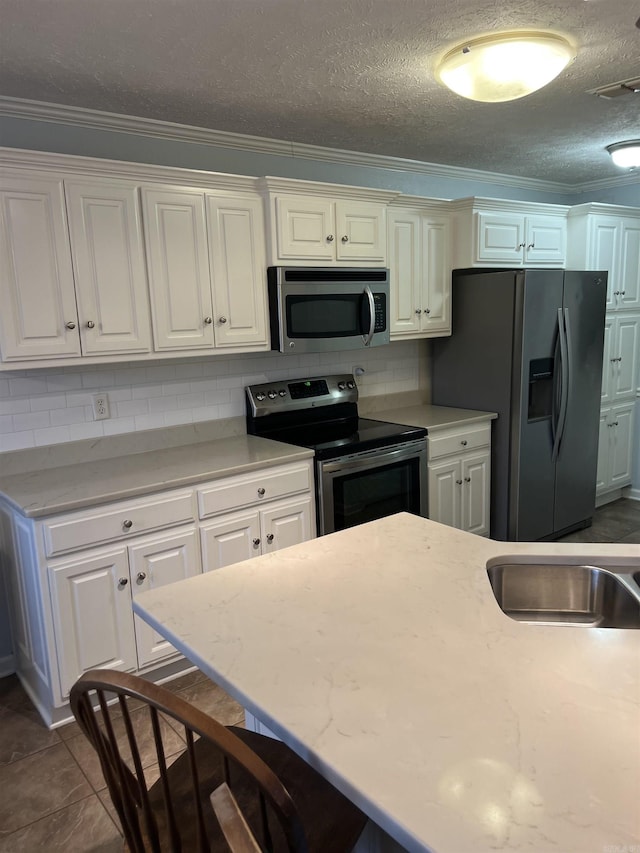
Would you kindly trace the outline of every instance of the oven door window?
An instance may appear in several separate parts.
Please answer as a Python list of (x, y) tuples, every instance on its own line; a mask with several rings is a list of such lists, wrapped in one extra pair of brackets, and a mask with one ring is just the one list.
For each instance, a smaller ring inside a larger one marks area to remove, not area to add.
[(305, 339), (343, 337), (351, 337), (364, 334), (369, 325), (369, 312), (362, 293), (345, 294), (304, 294), (286, 295), (286, 334), (289, 339)]
[(343, 473), (333, 479), (332, 486), (333, 496), (334, 530), (340, 530), (403, 511), (420, 515), (420, 465), (418, 459), (414, 458), (387, 465), (379, 465), (350, 473)]

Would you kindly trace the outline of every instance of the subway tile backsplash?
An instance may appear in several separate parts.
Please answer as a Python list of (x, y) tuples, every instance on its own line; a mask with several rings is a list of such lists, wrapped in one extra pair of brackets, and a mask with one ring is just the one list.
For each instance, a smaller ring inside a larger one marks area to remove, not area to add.
[[(140, 364), (106, 365), (102, 368), (71, 367), (9, 372), (0, 375), (0, 452), (53, 444), (244, 415), (244, 386), (248, 384), (327, 373), (350, 372), (357, 364), (366, 370), (359, 380), (360, 395), (364, 397), (411, 391), (427, 391), (425, 381), (427, 375), (428, 341), (403, 341), (370, 350), (294, 356), (266, 353), (157, 362), (145, 366)], [(93, 420), (92, 394), (106, 391), (109, 401), (111, 418), (98, 421)]]

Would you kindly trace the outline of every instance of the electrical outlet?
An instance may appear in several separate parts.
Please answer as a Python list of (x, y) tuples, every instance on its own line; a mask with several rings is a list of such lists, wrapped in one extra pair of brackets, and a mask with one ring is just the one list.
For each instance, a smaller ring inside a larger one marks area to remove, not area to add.
[(110, 419), (110, 410), (108, 396), (106, 393), (99, 393), (93, 395), (92, 399), (93, 403), (93, 410), (94, 420)]

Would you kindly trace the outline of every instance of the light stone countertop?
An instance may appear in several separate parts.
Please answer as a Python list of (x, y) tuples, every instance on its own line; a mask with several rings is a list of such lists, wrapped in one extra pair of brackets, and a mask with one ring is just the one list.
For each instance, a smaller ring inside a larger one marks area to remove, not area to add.
[(500, 556), (640, 567), (640, 545), (494, 542), (404, 513), (321, 538), (135, 596), (133, 609), (353, 800), (406, 850), (442, 853), (481, 853), (528, 850), (537, 853), (590, 853), (640, 849), (640, 631), (523, 624), (506, 617), (495, 602), (486, 573), (487, 560)]
[[(138, 434), (91, 442), (85, 441), (59, 447), (38, 448), (13, 454), (0, 454), (0, 494), (16, 509), (28, 517), (33, 518), (99, 505), (108, 502), (194, 484), (256, 469), (312, 457), (314, 451), (244, 434), (244, 420), (241, 421), (243, 433), (204, 440), (207, 430), (215, 431), (217, 423), (200, 425), (199, 433), (194, 426), (178, 446), (163, 446), (163, 441), (168, 441), (171, 430), (154, 430), (148, 433), (150, 449), (143, 453), (144, 435)], [(427, 405), (417, 405), (368, 411), (366, 401), (362, 406), (365, 416), (398, 423), (426, 427), (430, 430), (480, 421), (497, 415), (485, 412)], [(6, 457), (19, 457), (23, 464), (33, 458), (36, 464), (3, 476), (2, 468), (13, 470)], [(76, 444), (78, 462), (71, 462)], [(92, 459), (92, 444), (97, 445)], [(239, 429), (235, 423), (230, 428)]]
[(259, 437), (240, 435), (203, 442), (91, 461), (0, 477), (0, 493), (16, 509), (28, 517), (35, 518), (174, 488), (186, 486), (254, 470), (313, 457), (313, 451)]

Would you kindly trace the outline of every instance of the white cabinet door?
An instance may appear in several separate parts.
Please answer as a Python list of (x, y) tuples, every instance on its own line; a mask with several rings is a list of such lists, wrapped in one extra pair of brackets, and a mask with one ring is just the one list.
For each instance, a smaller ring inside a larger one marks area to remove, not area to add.
[(260, 517), (258, 511), (222, 515), (214, 521), (201, 526), (200, 530), (203, 568), (205, 572), (219, 568), (249, 559), (262, 553), (261, 543)]
[[(159, 537), (129, 546), (129, 559), (132, 593), (134, 597), (140, 593), (188, 578), (200, 573), (200, 556), (195, 528), (190, 530)], [(135, 621), (135, 629), (138, 663), (139, 669), (178, 653), (175, 648), (148, 623), (136, 616)]]
[(618, 489), (631, 483), (632, 448), (633, 432), (634, 403), (624, 405), (612, 406), (610, 413), (610, 440), (609, 487)]
[(584, 262), (584, 268), (608, 271), (606, 306), (606, 310), (616, 309), (618, 298), (613, 294), (620, 289), (618, 282), (620, 227), (620, 221), (617, 217), (602, 215), (595, 215), (589, 218), (588, 229), (588, 249), (587, 256)]
[(422, 276), (423, 286), (421, 304), (421, 322), (423, 331), (439, 335), (451, 333), (451, 245), (450, 222), (448, 218), (423, 217), (421, 231), (422, 261)]
[(150, 313), (141, 221), (136, 186), (114, 181), (66, 181), (65, 185), (83, 354), (106, 354), (148, 352), (151, 347)]
[(281, 549), (312, 539), (312, 524), (311, 520), (313, 508), (311, 497), (307, 496), (295, 500), (279, 502), (260, 511), (260, 519), (262, 538), (262, 548), (264, 553)]
[(621, 308), (640, 309), (640, 219), (626, 218), (621, 221), (620, 246), (620, 261), (618, 281), (617, 307)]
[(421, 218), (419, 214), (392, 209), (389, 214), (389, 230), (388, 251), (390, 274), (390, 332), (392, 336), (406, 334), (415, 335), (421, 331), (420, 319), (421, 285), (423, 273), (421, 261)]
[(596, 493), (599, 494), (606, 490), (609, 484), (610, 473), (609, 472), (609, 452), (610, 438), (609, 409), (603, 409), (600, 414), (597, 462)]
[(613, 382), (611, 390), (611, 400), (615, 401), (630, 397), (634, 395), (638, 386), (639, 376), (638, 376), (640, 357), (640, 314), (621, 314), (615, 316), (613, 342), (613, 357), (618, 360), (613, 363), (614, 369)]
[(515, 215), (511, 216), (482, 212), (475, 214), (477, 218), (476, 226), (477, 246), (476, 258), (480, 262), (508, 262), (518, 266), (523, 263), (523, 249), (525, 245), (524, 226), (524, 217)]
[(489, 508), (490, 496), (489, 492), (490, 474), (490, 453), (487, 452), (473, 456), (466, 456), (462, 458), (462, 498), (461, 529), (479, 535), (489, 535)]
[(185, 190), (168, 190), (142, 189), (145, 233), (146, 234), (155, 350), (212, 349), (214, 342), (213, 315), (204, 200), (204, 194)]
[(336, 240), (334, 210), (334, 204), (328, 199), (292, 195), (276, 197), (275, 208), (277, 251), (278, 257), (283, 260), (304, 259), (328, 262), (335, 260), (335, 244)]
[(428, 506), (429, 518), (449, 526), (459, 528), (461, 523), (462, 489), (462, 470), (460, 458), (451, 458), (438, 462), (428, 464)]
[(566, 236), (567, 230), (566, 219), (558, 217), (540, 216), (526, 216), (525, 221), (525, 242), (524, 263), (529, 265), (542, 264), (551, 264), (564, 265), (566, 258)]
[(62, 180), (21, 176), (3, 178), (0, 187), (0, 346), (3, 360), (80, 356), (80, 341), (69, 241), (65, 212)]
[(126, 551), (122, 549), (103, 552), (94, 556), (48, 569), (48, 574), (60, 680), (61, 696), (66, 698), (72, 685), (83, 672), (96, 667), (130, 671), (137, 667), (129, 574)]
[(617, 356), (614, 352), (615, 334), (615, 319), (610, 315), (606, 315), (604, 327), (603, 360), (601, 394), (601, 405), (609, 403), (611, 399), (612, 390), (617, 367)]
[(266, 282), (266, 254), (263, 209), (261, 197), (241, 199), (219, 197), (207, 195), (208, 226), (215, 316), (215, 345), (220, 347), (267, 343)]
[(386, 211), (383, 205), (368, 202), (346, 201), (336, 201), (336, 226), (336, 256), (338, 260), (358, 260), (384, 263), (386, 259)]

